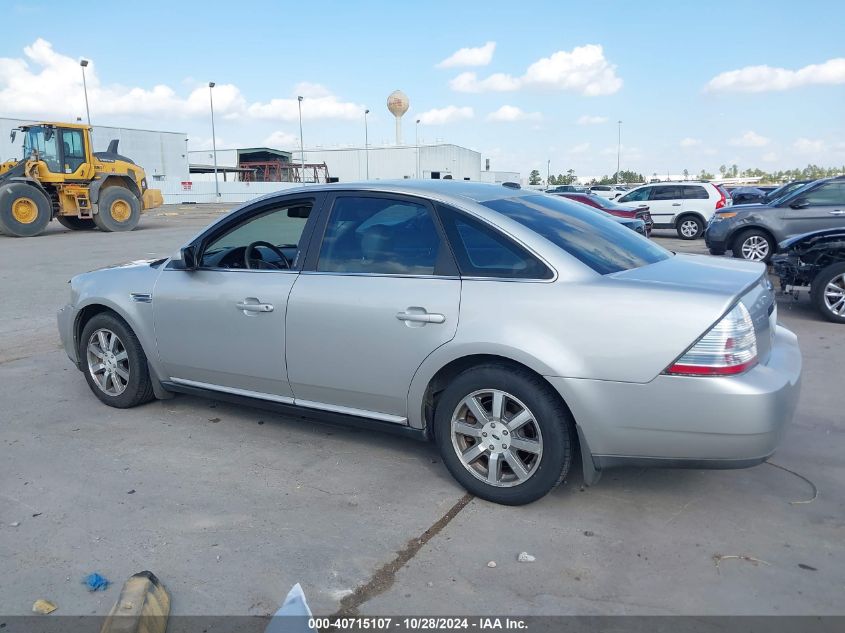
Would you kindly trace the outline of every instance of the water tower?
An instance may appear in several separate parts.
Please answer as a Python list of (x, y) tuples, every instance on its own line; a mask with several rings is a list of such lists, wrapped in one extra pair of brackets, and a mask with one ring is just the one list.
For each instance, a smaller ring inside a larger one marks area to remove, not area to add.
[(393, 114), (396, 120), (396, 144), (401, 146), (401, 117), (409, 110), (409, 100), (406, 94), (400, 90), (396, 90), (388, 96), (387, 105), (388, 110)]

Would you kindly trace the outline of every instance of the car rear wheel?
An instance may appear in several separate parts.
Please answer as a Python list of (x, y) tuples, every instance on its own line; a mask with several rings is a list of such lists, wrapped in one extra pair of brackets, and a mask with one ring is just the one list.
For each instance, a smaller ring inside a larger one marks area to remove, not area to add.
[(744, 259), (750, 261), (768, 262), (775, 251), (775, 246), (773, 241), (765, 232), (755, 229), (742, 232), (734, 242), (732, 250), (734, 257)]
[(845, 323), (845, 263), (837, 263), (826, 267), (817, 274), (811, 285), (811, 299), (817, 310), (827, 319), (836, 323)]
[(98, 204), (98, 213), (94, 215), (94, 222), (100, 230), (106, 232), (131, 231), (136, 227), (140, 219), (141, 209), (140, 201), (132, 192), (121, 186), (109, 186), (100, 193)]
[(126, 323), (114, 314), (102, 313), (94, 316), (86, 324), (80, 337), (79, 355), (85, 376), (91, 390), (103, 403), (116, 408), (129, 408), (149, 401), (154, 398), (146, 357), (138, 339)]
[(682, 216), (678, 221), (676, 229), (678, 235), (681, 239), (688, 240), (693, 240), (698, 238), (704, 233), (704, 224), (702, 220), (696, 216), (686, 215), (688, 216)]
[(490, 501), (510, 505), (521, 505), (537, 500), (555, 488), (564, 478), (570, 467), (574, 443), (571, 417), (562, 402), (543, 379), (525, 370), (497, 364), (488, 364), (465, 370), (440, 394), (435, 413), (435, 437), (445, 464), (457, 481), (473, 494)]

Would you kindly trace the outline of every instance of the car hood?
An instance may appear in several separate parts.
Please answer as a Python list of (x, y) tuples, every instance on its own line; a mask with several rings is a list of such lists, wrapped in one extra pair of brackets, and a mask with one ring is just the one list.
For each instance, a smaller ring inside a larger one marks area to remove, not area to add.
[(764, 203), (749, 203), (747, 204), (733, 204), (729, 207), (724, 208), (719, 211), (734, 212), (739, 213), (745, 211), (750, 211), (757, 212), (769, 209), (776, 208)]
[(831, 238), (845, 238), (845, 226), (839, 228), (827, 229), (809, 232), (790, 237), (779, 244), (779, 249), (784, 250), (799, 246), (808, 245), (817, 240)]

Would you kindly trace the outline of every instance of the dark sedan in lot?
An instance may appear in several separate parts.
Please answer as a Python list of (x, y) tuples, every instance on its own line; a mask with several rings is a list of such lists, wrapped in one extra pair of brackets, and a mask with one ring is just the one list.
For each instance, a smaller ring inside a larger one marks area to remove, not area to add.
[(778, 249), (777, 245), (789, 237), (818, 230), (845, 227), (845, 175), (814, 181), (766, 204), (735, 205), (716, 212), (710, 221), (705, 232), (705, 242), (711, 254), (720, 255), (731, 249), (734, 257), (754, 261), (768, 262)]

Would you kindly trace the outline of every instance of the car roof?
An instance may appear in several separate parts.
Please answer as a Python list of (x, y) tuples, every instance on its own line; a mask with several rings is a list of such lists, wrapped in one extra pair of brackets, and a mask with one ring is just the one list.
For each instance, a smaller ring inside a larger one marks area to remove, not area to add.
[(445, 200), (451, 199), (457, 201), (468, 200), (479, 203), (506, 198), (520, 197), (530, 195), (546, 195), (540, 190), (524, 189), (502, 184), (490, 184), (466, 181), (448, 180), (380, 180), (376, 181), (306, 185), (273, 193), (264, 198), (300, 193), (343, 191), (375, 192), (430, 196)]

